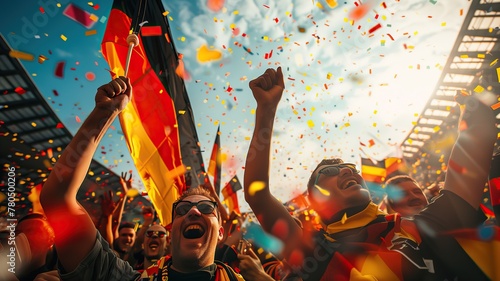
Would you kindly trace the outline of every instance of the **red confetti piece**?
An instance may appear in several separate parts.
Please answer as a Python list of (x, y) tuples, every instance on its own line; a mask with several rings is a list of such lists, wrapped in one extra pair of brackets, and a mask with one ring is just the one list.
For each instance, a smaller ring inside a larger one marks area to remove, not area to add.
[(75, 119), (77, 123), (80, 123), (81, 121), (81, 119), (77, 116), (75, 116)]
[(93, 6), (94, 10), (97, 10), (101, 7), (97, 4), (96, 4)]
[(371, 28), (370, 28), (369, 32), (370, 34), (374, 32), (382, 27), (380, 23), (378, 23), (378, 24)]
[(26, 93), (27, 92), (24, 88), (20, 87), (16, 87), (14, 91), (18, 94), (21, 95)]
[(270, 59), (272, 56), (273, 51), (271, 49), (270, 53), (266, 53), (264, 58), (266, 59)]
[(63, 15), (81, 24), (85, 27), (87, 28), (91, 28), (95, 23), (96, 22), (91, 19), (91, 14), (84, 10), (71, 3), (68, 5), (63, 12)]
[(48, 157), (51, 158), (53, 157), (53, 152), (52, 148), (48, 148), (47, 151)]
[(53, 90), (53, 94), (56, 96), (60, 96), (59, 95), (57, 90)]
[(264, 5), (264, 7), (269, 9), (270, 7), (269, 6), (264, 4), (263, 7)]
[(62, 61), (58, 63), (57, 63), (55, 71), (55, 76), (61, 78), (63, 78), (64, 74), (64, 69), (65, 63), (66, 62)]
[(95, 78), (96, 77), (94, 73), (92, 72), (87, 72), (85, 75), (86, 79), (90, 81), (93, 81)]
[(58, 124), (57, 122), (56, 128), (60, 129), (65, 127), (64, 126), (60, 121)]
[(370, 9), (370, 7), (371, 5), (366, 4), (358, 5), (358, 3), (355, 3), (356, 7), (350, 11), (349, 16), (350, 19), (354, 20), (358, 20), (362, 18), (367, 14)]
[(394, 41), (394, 39), (392, 35), (391, 34), (387, 34), (392, 41)]
[(387, 6), (385, 2), (382, 2), (381, 5), (385, 8), (387, 8)]
[(45, 14), (45, 11), (43, 7), (39, 7), (40, 12), (43, 14)]
[(226, 91), (229, 93), (233, 91), (233, 88), (230, 86), (229, 85)]
[(208, 0), (207, 3), (207, 7), (214, 12), (218, 12), (223, 8), (225, 0)]
[(274, 18), (275, 23), (279, 23), (279, 19), (278, 18)]
[(161, 36), (163, 33), (161, 27), (162, 26), (144, 26), (142, 27), (141, 28), (141, 35), (146, 37), (147, 36)]

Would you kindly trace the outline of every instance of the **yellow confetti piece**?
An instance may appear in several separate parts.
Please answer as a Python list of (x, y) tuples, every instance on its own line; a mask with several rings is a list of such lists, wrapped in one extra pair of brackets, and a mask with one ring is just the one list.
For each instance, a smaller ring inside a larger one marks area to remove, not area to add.
[(168, 15), (169, 15), (170, 12), (169, 11), (165, 11), (161, 14), (165, 17)]
[(326, 196), (330, 196), (330, 192), (328, 190), (324, 189), (317, 185), (315, 185), (315, 188), (319, 190), (318, 191), (322, 194)]
[[(490, 66), (493, 66), (497, 64), (498, 60), (499, 59), (497, 59), (493, 60), (490, 64)], [(497, 70), (497, 75), (500, 71), (500, 68), (495, 69)]]
[(250, 196), (254, 196), (256, 192), (263, 190), (266, 186), (266, 184), (264, 182), (260, 181), (256, 181), (252, 183), (249, 188), (249, 192)]
[(209, 49), (206, 45), (202, 45), (197, 51), (197, 60), (200, 62), (206, 62), (218, 60), (222, 58), (222, 54), (221, 52), (217, 50), (213, 50)]
[(15, 50), (11, 50), (9, 53), (9, 55), (10, 57), (24, 60), (30, 61), (34, 60), (34, 55), (27, 53)]
[(259, 248), (257, 251), (258, 254), (262, 254), (264, 251), (264, 249), (263, 248)]
[(247, 141), (249, 141), (251, 138), (252, 137), (246, 136), (243, 138)]
[(309, 120), (308, 119), (307, 124), (310, 128), (313, 128), (315, 125), (313, 120)]
[(434, 132), (438, 132), (440, 130), (440, 126), (435, 126), (433, 129)]
[(338, 4), (336, 0), (327, 0), (325, 1), (330, 8), (334, 8), (337, 7)]
[(127, 193), (127, 197), (133, 198), (139, 195), (139, 191), (137, 189), (133, 188), (132, 188), (128, 190)]
[(498, 68), (496, 68), (497, 78), (498, 82), (500, 82), (500, 67)]
[(236, 219), (234, 219), (233, 221), (232, 219), (232, 224), (236, 225), (240, 222)]
[(329, 74), (328, 72), (326, 78), (329, 80), (333, 75), (333, 74), (329, 72)]
[(345, 212), (341, 220), (342, 225), (343, 223), (344, 225), (347, 220), (347, 215)]
[(484, 91), (484, 87), (483, 87), (480, 85), (479, 85), (475, 87), (473, 91), (477, 93), (482, 93)]
[(446, 26), (446, 22), (442, 22), (441, 25), (442, 26)]
[(89, 19), (95, 22), (99, 21), (98, 20), (98, 16), (94, 15), (96, 14), (91, 14), (89, 17)]
[(63, 41), (67, 41), (67, 37), (65, 35), (61, 34), (60, 37)]
[(477, 57), (483, 59), (485, 58), (485, 54), (478, 54)]

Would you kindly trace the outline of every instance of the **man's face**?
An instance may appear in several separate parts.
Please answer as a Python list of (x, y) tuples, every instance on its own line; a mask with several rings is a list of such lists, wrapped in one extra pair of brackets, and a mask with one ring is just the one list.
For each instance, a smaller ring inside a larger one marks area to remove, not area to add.
[(135, 230), (131, 228), (125, 227), (126, 228), (122, 228), (119, 232), (118, 244), (119, 248), (123, 251), (127, 251), (134, 244), (135, 238)]
[(316, 179), (315, 187), (309, 190), (312, 207), (324, 221), (328, 221), (331, 217), (340, 212), (349, 208), (361, 206), (366, 206), (371, 200), (370, 194), (366, 186), (364, 181), (354, 167), (341, 164), (339, 166), (335, 165), (327, 165), (323, 168), (319, 167), (318, 171), (320, 171)]
[(146, 231), (143, 243), (144, 255), (147, 259), (152, 260), (156, 260), (164, 255), (167, 241), (166, 242), (167, 234), (165, 228), (159, 225), (153, 225)]
[(419, 212), (428, 205), (427, 199), (423, 192), (418, 185), (411, 181), (405, 181), (397, 184), (391, 187), (389, 197), (389, 203), (394, 211), (400, 214), (404, 217), (411, 217)]
[[(203, 214), (197, 207), (193, 206), (184, 214), (179, 214), (179, 205), (177, 205), (177, 211), (174, 210), (173, 222), (171, 231), (172, 239), (171, 247), (172, 249), (172, 256), (174, 263), (181, 265), (188, 265), (202, 267), (212, 264), (214, 261), (215, 249), (218, 242), (223, 236), (223, 229), (218, 220), (216, 208), (210, 214)], [(205, 200), (210, 200), (206, 197), (201, 195), (193, 195), (187, 197), (182, 200), (194, 203)]]

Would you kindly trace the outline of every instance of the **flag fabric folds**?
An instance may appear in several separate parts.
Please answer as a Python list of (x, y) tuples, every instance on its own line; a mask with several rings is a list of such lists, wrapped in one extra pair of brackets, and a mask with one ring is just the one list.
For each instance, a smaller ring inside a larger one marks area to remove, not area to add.
[(220, 126), (219, 124), (214, 142), (207, 173), (212, 176), (214, 181), (214, 187), (217, 195), (219, 196), (220, 194), (221, 169), (221, 159), (220, 136)]
[(367, 158), (362, 158), (362, 165), (361, 170), (362, 176), (365, 181), (370, 182), (382, 184), (388, 179), (393, 176), (400, 174), (405, 171), (406, 167), (404, 160), (400, 158), (394, 157), (390, 157), (381, 161), (377, 161)]
[[(168, 19), (163, 15), (164, 9), (161, 0), (146, 0), (136, 1), (114, 0), (101, 46), (103, 55), (108, 62), (113, 77), (124, 75), (124, 68), (128, 51), (127, 36), (132, 32), (139, 35), (139, 45), (133, 48), (128, 75), (134, 88), (132, 100), (120, 115), (120, 122), (129, 150), (146, 189), (163, 225), (170, 223), (172, 204), (187, 187), (185, 173), (191, 182), (196, 181), (191, 185), (199, 185), (199, 178), (205, 175), (190, 103), (183, 80), (174, 73), (178, 63), (178, 55), (172, 42)], [(141, 25), (154, 29), (157, 33), (140, 34)]]
[(224, 201), (228, 207), (230, 214), (234, 211), (239, 214), (241, 214), (240, 210), (239, 209), (239, 205), (237, 195), (237, 191), (242, 189), (242, 187), (241, 183), (236, 175), (225, 185), (225, 186), (222, 190), (222, 194), (224, 198)]

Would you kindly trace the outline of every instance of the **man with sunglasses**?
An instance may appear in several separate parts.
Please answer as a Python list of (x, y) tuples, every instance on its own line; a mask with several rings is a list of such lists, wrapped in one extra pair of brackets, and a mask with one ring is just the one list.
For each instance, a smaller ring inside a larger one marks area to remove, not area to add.
[(148, 228), (144, 233), (142, 248), (138, 253), (134, 253), (135, 264), (133, 267), (140, 272), (145, 270), (156, 262), (162, 257), (166, 255), (167, 239), (167, 231), (163, 226), (155, 224), (150, 226), (151, 227), (143, 226)]
[[(54, 230), (56, 247), (59, 260), (58, 269), (61, 280), (92, 280), (113, 281), (136, 280), (164, 280), (165, 276), (170, 280), (208, 280), (212, 281), (235, 280), (243, 280), (239, 274), (223, 264), (215, 263), (214, 256), (217, 241), (222, 238), (223, 232), (215, 201), (206, 190), (199, 188), (190, 188), (174, 205), (172, 228), (172, 259), (161, 258), (152, 267), (143, 272), (144, 278), (127, 263), (116, 256), (110, 246), (97, 231), (93, 222), (89, 215), (76, 199), (76, 195), (86, 175), (92, 159), (100, 141), (113, 121), (126, 106), (131, 99), (132, 87), (128, 78), (120, 77), (98, 88), (95, 98), (95, 107), (61, 155), (49, 176), (42, 189), (40, 199), (48, 220)], [(159, 228), (157, 233), (152, 232), (151, 237), (162, 235)]]
[(299, 228), (280, 201), (271, 194), (269, 184), (272, 134), (277, 107), (285, 88), (282, 69), (267, 69), (265, 73), (248, 83), (257, 103), (254, 131), (246, 159), (244, 179), (245, 198), (256, 215), (264, 229), (284, 242), (283, 253), (291, 269), (288, 278), (298, 278), (304, 280), (456, 280), (492, 280), (459, 246), (458, 241), (447, 235), (450, 231), (465, 228), (474, 228), (481, 223), (482, 218), (477, 217), (477, 210), (482, 199), (496, 136), (495, 115), (491, 108), (474, 96), (468, 98), (462, 117), (462, 129), (451, 153), (443, 194), (411, 220), (403, 220), (397, 215), (388, 215), (380, 211), (373, 201), (363, 179), (353, 164), (344, 163), (341, 159), (323, 160), (314, 170), (307, 184), (309, 201), (321, 220), (322, 230), (310, 232)]

